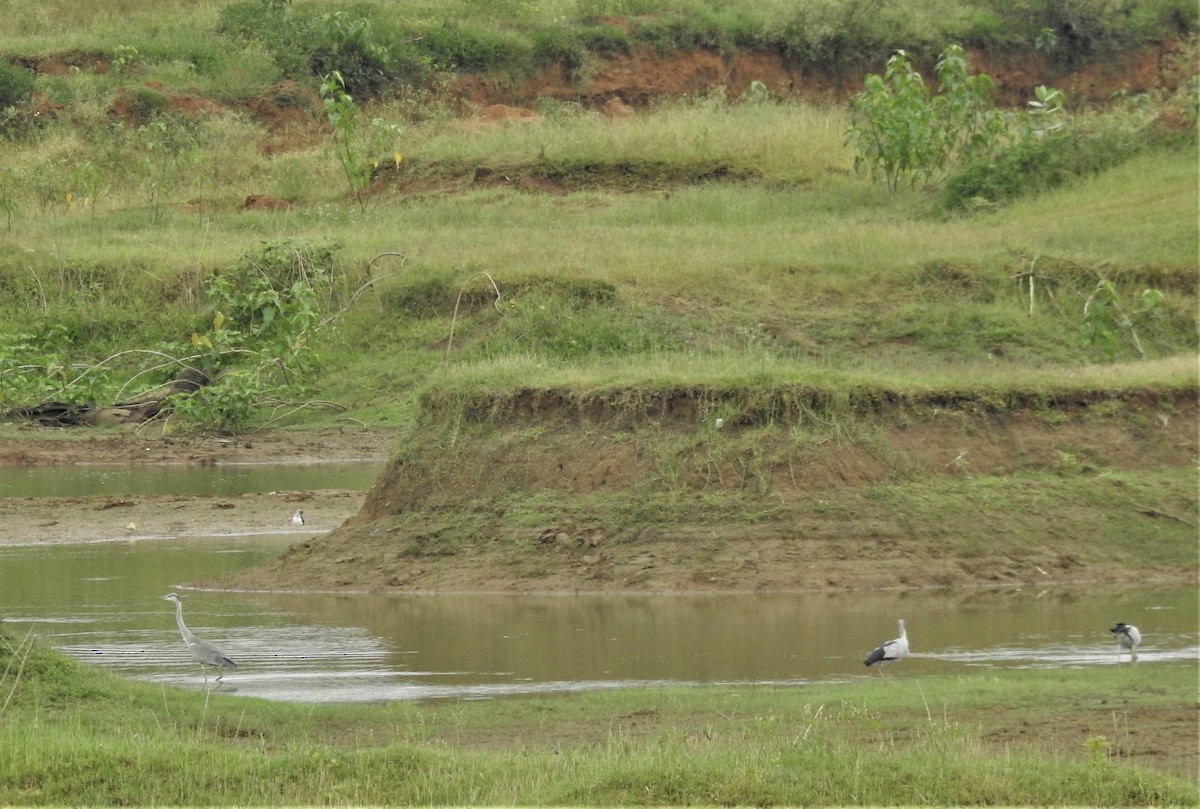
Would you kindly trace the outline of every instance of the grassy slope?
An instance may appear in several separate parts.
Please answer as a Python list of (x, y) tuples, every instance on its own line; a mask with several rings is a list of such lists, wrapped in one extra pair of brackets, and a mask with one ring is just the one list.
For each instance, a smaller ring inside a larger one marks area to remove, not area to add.
[[(0, 241), (0, 315), (17, 338), (0, 351), (9, 369), (40, 349), (51, 367), (96, 360), (128, 348), (191, 349), (186, 336), (206, 328), (203, 280), (264, 240), (341, 244), (325, 311), (345, 310), (312, 340), (324, 360), (292, 398), (340, 402), (354, 419), (401, 429), (405, 473), (375, 493), (369, 513), (390, 520), (317, 546), (308, 563), (274, 583), (326, 582), (346, 543), (365, 545), (357, 570), (337, 570), (335, 581), (430, 585), (436, 566), (463, 567), (450, 552), (496, 536), (521, 587), (629, 586), (866, 586), (1012, 580), (1047, 569), (1107, 578), (1132, 565), (1146, 571), (1194, 571), (1194, 437), (1186, 434), (1196, 390), (1195, 151), (1187, 146), (1111, 156), (1107, 168), (1061, 188), (971, 216), (940, 217), (928, 192), (885, 194), (851, 172), (846, 109), (834, 103), (730, 101), (717, 95), (659, 103), (631, 119), (610, 119), (559, 104), (537, 119), (501, 125), (399, 100), (374, 104), (369, 113), (403, 125), (401, 167), (381, 169), (364, 210), (349, 202), (315, 108), (286, 139), (260, 121), (215, 110), (190, 121), (169, 115), (150, 126), (112, 125), (108, 104), (152, 78), (179, 89), (170, 13), (139, 50), (138, 71), (41, 77), (42, 91), (74, 102), (58, 120), (5, 150), (19, 205), (13, 228)], [(727, 578), (745, 549), (696, 546), (697, 558), (667, 576), (636, 574), (641, 550), (712, 532), (751, 540), (825, 538), (820, 582), (776, 558), (764, 558), (758, 579)], [(1084, 306), (1102, 278), (1112, 282), (1139, 335), (1114, 325), (1110, 359), (1084, 338)], [(954, 538), (952, 568), (916, 563), (908, 570), (862, 536), (882, 531), (892, 539)], [(537, 538), (551, 528), (581, 529), (605, 536), (606, 549), (539, 559)], [(1119, 472), (1136, 493), (1111, 518), (1093, 478)], [(283, 212), (238, 211), (238, 200), (261, 191), (281, 193), (295, 203)], [(1137, 127), (1158, 107), (1129, 103), (1093, 125)], [(100, 178), (94, 198), (61, 204), (86, 165)], [(76, 394), (103, 402), (138, 366)], [(1139, 294), (1150, 286), (1166, 293), (1162, 313), (1139, 313)], [(424, 581), (406, 578), (436, 536)], [(56, 399), (65, 370), (29, 394)], [(444, 492), (445, 503), (411, 501), (408, 491)], [(571, 467), (576, 478), (537, 473), (534, 456), (548, 469)], [(292, 423), (318, 424), (330, 418), (301, 411)], [(462, 587), (504, 587), (510, 582), (457, 580)], [(857, 553), (843, 559), (836, 536), (852, 540)], [(371, 531), (398, 537), (380, 552)], [(1175, 515), (1161, 530), (1145, 512)], [(1104, 537), (1105, 543), (1073, 548), (1080, 537)], [(396, 514), (389, 502), (428, 515)]]
[(6, 633), (0, 639), (0, 800), (7, 804), (81, 803), (278, 804), (338, 802), (356, 804), (880, 804), (885, 803), (1158, 805), (1195, 803), (1195, 664), (1116, 666), (1061, 671), (1006, 671), (987, 676), (907, 680), (899, 669), (893, 681), (790, 688), (651, 689), (564, 697), (420, 705), (302, 707), (168, 689), (119, 680)]
[[(1059, 189), (975, 215), (944, 218), (922, 190), (886, 195), (852, 173), (844, 106), (700, 98), (662, 102), (632, 118), (612, 120), (565, 105), (546, 105), (541, 119), (503, 125), (451, 114), (441, 98), (419, 108), (404, 98), (372, 105), (368, 113), (402, 125), (403, 164), (380, 172), (364, 210), (349, 201), (316, 109), (285, 134), (245, 116), (214, 111), (191, 120), (168, 115), (147, 126), (110, 122), (112, 100), (152, 79), (180, 89), (176, 17), (167, 14), (141, 30), (136, 71), (40, 77), (41, 91), (70, 102), (58, 119), (4, 150), (17, 215), (0, 242), (0, 317), (16, 338), (0, 346), (0, 363), (11, 373), (36, 352), (51, 372), (28, 396), (60, 398), (69, 363), (92, 362), (128, 348), (180, 350), (213, 316), (202, 307), (204, 281), (265, 239), (341, 245), (325, 312), (345, 311), (312, 340), (324, 360), (292, 398), (339, 402), (358, 420), (401, 427), (409, 466), (446, 485), (446, 457), (494, 458), (486, 476), (449, 487), (458, 535), (509, 536), (518, 552), (550, 525), (599, 523), (609, 538), (628, 538), (653, 522), (737, 525), (824, 525), (825, 516), (809, 512), (794, 469), (817, 458), (855, 482), (912, 487), (887, 494), (842, 487), (840, 509), (896, 531), (951, 514), (968, 556), (1004, 527), (1002, 514), (1044, 509), (1038, 490), (1049, 487), (1071, 501), (1093, 502), (1092, 475), (1120, 470), (1147, 508), (1174, 515), (1167, 538), (1186, 531), (1196, 511), (1185, 429), (1195, 391), (1197, 196), (1194, 148), (1161, 148), (1127, 157)], [(576, 434), (559, 435), (545, 460), (569, 463), (585, 445), (619, 458), (633, 445), (641, 478), (615, 476), (623, 491), (538, 494), (496, 486), (518, 478), (515, 447), (534, 455), (562, 413), (583, 417)], [(1113, 324), (1109, 357), (1084, 338), (1084, 304), (1102, 279), (1112, 281), (1146, 355), (1139, 358), (1129, 329)], [(1136, 560), (1155, 569), (1195, 569), (1194, 555), (1180, 542), (1140, 556), (1118, 542), (1080, 554), (1055, 544), (1049, 558), (1086, 558), (1104, 571)], [(1130, 505), (1112, 532), (1095, 510), (1074, 509), (1066, 536), (1123, 536), (1128, 547), (1161, 540)], [(1134, 447), (1179, 437), (1175, 455), (1139, 465), (1104, 453), (1112, 435)], [(129, 354), (107, 366), (125, 372), (82, 391), (88, 400), (113, 396), (146, 355)], [(294, 201), (284, 212), (239, 212), (239, 200), (264, 190)], [(1139, 126), (1155, 105), (1118, 106), (1105, 125)], [(207, 53), (219, 50), (207, 5), (193, 24)], [(998, 417), (1019, 441), (971, 444)], [(1006, 503), (991, 522), (972, 521), (964, 502)], [(1150, 286), (1166, 294), (1161, 313), (1139, 312), (1139, 295)], [(915, 424), (939, 454), (895, 444)], [(1008, 574), (1000, 557), (974, 567), (983, 581)], [(1045, 424), (1083, 419), (1069, 439), (1046, 432)], [(503, 520), (488, 520), (486, 499), (512, 500)], [(378, 517), (405, 493), (384, 491), (375, 499)], [(946, 491), (946, 475), (965, 475), (970, 493)], [(724, 441), (707, 430), (717, 416), (735, 428)], [(941, 410), (954, 413), (957, 435), (930, 418)], [(349, 581), (386, 575), (382, 562), (349, 576)], [(214, 81), (219, 63), (201, 59), (192, 67)], [(1017, 545), (1046, 528), (1032, 523), (1012, 536)], [(892, 504), (929, 503), (925, 511), (902, 514)], [(318, 423), (325, 417), (302, 411), (291, 423)], [(956, 582), (945, 570), (916, 583)], [(856, 537), (871, 526), (843, 524), (839, 530)], [(508, 425), (531, 412), (547, 423)], [(1154, 432), (1159, 417), (1175, 418), (1171, 430)], [(600, 449), (590, 431), (614, 432)], [(464, 541), (434, 527), (445, 544)]]

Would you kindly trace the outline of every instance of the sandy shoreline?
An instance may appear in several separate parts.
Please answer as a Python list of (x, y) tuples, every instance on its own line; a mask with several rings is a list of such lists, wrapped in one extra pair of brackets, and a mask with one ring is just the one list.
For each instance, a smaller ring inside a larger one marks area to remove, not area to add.
[[(297, 541), (333, 530), (359, 511), (366, 491), (329, 489), (309, 491), (283, 491), (236, 495), (184, 494), (62, 497), (0, 497), (0, 545), (29, 545), (162, 539), (193, 536), (294, 535)], [(69, 466), (102, 464), (148, 466), (323, 463), (386, 459), (391, 437), (389, 433), (334, 428), (309, 432), (278, 432), (235, 440), (209, 437), (147, 438), (132, 433), (31, 429), (0, 438), (0, 466)], [(290, 523), (296, 509), (304, 510), (307, 525), (299, 529)]]
[[(281, 492), (239, 495), (164, 495), (123, 497), (21, 498), (0, 498), (0, 545), (38, 545), (92, 542), (154, 540), (201, 536), (295, 535), (297, 541), (331, 531), (357, 512), (366, 492), (345, 490), (325, 490), (309, 492)], [(304, 509), (306, 526), (292, 527), (290, 520), (295, 509)]]

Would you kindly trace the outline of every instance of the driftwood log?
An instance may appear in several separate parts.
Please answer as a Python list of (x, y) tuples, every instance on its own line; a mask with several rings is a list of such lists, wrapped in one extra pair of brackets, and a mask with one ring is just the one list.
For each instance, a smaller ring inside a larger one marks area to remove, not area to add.
[(110, 426), (145, 423), (169, 408), (169, 398), (177, 394), (194, 392), (212, 381), (206, 375), (196, 369), (188, 369), (175, 380), (143, 393), (136, 400), (105, 405), (52, 402), (46, 402), (32, 407), (15, 410), (12, 415), (48, 426)]

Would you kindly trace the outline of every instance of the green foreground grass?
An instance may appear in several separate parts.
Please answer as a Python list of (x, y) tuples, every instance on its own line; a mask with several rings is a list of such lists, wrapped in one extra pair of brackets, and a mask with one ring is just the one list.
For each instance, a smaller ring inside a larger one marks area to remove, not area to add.
[[(5, 631), (0, 646), (0, 800), (6, 804), (458, 804), (462, 805), (863, 804), (1196, 805), (1195, 737), (1186, 730), (1196, 708), (1195, 663), (1041, 671), (1001, 671), (957, 677), (875, 680), (791, 688), (713, 687), (650, 689), (491, 701), (357, 706), (297, 706), (121, 681)], [(1137, 763), (1163, 744), (1178, 747), (1174, 774)], [(1173, 737), (1160, 721), (1165, 714), (1176, 720)]]

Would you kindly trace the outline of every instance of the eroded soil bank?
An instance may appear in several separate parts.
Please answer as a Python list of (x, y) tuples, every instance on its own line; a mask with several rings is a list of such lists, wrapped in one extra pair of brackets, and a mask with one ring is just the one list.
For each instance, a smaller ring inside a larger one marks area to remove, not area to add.
[(518, 409), (498, 422), (459, 425), (452, 430), (429, 424), (408, 435), (342, 429), (280, 432), (238, 440), (141, 438), (132, 433), (35, 431), (0, 440), (0, 462), (7, 464), (190, 464), (303, 462), (395, 457), (371, 490), (287, 491), (235, 496), (181, 495), (58, 498), (0, 497), (1, 541), (63, 542), (199, 534), (292, 532), (288, 517), (303, 507), (310, 522), (287, 551), (276, 560), (204, 586), (264, 590), (376, 590), (406, 592), (667, 592), (962, 586), (1019, 586), (1065, 582), (1194, 582), (1197, 575), (1196, 397), (1182, 394), (999, 413), (938, 409), (864, 419), (818, 438), (793, 428), (754, 424), (716, 428), (685, 409), (650, 420), (627, 420), (618, 412), (567, 413), (553, 404)]
[(1196, 397), (1083, 402), (1067, 408), (995, 413), (942, 409), (867, 419), (818, 439), (778, 425), (715, 426), (690, 418), (629, 421), (534, 410), (486, 424), (429, 425), (398, 440), (395, 459), (368, 494), (360, 513), (331, 534), (295, 545), (275, 561), (209, 585), (256, 589), (535, 592), (672, 592), (1047, 584), (1057, 582), (1183, 582), (1196, 580)]

